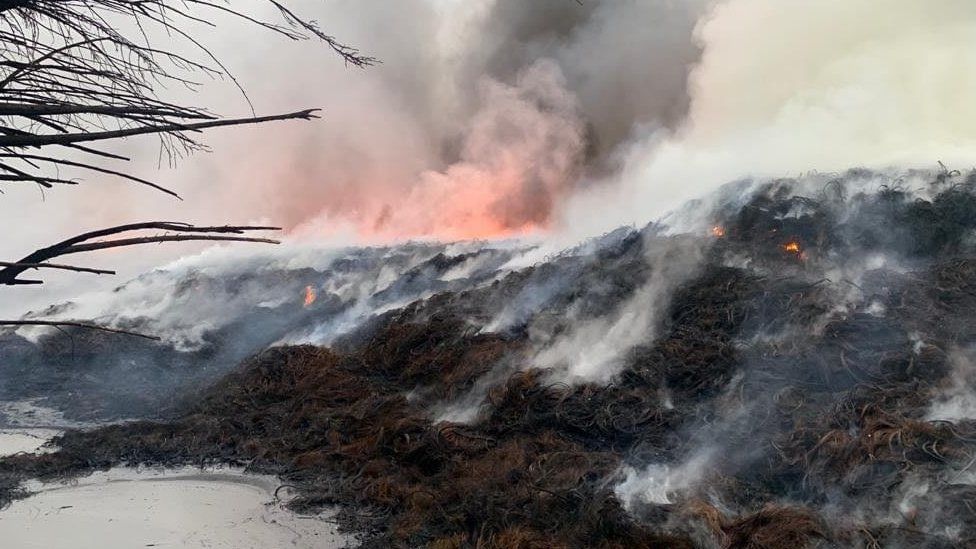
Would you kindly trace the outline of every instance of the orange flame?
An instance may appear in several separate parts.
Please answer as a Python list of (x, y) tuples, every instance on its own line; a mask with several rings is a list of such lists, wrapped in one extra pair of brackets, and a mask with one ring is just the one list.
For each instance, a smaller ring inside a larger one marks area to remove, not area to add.
[(720, 226), (715, 226), (711, 228), (711, 233), (714, 237), (719, 238), (724, 237), (726, 233), (724, 228)]
[(304, 307), (306, 308), (310, 306), (315, 302), (317, 298), (317, 294), (314, 288), (310, 285), (305, 287)]
[(784, 251), (794, 254), (801, 254), (802, 252), (801, 247), (799, 243), (794, 241), (791, 241), (783, 246)]

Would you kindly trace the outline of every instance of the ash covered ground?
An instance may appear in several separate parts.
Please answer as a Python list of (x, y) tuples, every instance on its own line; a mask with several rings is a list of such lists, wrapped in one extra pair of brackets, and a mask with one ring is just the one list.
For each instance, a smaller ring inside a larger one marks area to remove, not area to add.
[(78, 318), (161, 334), (161, 343), (82, 331), (6, 333), (0, 341), (0, 395), (4, 401), (39, 401), (73, 419), (115, 424), (65, 432), (50, 453), (0, 459), (0, 499), (19, 497), (23, 479), (68, 477), (120, 465), (230, 464), (280, 476), (302, 494), (291, 505), (301, 513), (340, 505), (339, 521), (367, 547), (976, 547), (976, 235), (976, 175), (944, 171), (888, 173), (857, 170), (793, 179), (739, 182), (644, 228), (625, 228), (559, 252), (525, 242), (410, 245), (325, 252), (293, 249), (244, 258), (217, 254), (188, 260), (129, 282), (110, 295), (89, 296), (36, 314), (48, 318)]

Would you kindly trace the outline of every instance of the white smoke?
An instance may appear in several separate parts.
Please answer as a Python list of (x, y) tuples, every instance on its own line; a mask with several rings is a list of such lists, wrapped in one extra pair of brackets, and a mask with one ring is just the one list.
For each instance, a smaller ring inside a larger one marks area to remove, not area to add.
[(933, 401), (928, 412), (926, 419), (930, 421), (959, 421), (976, 419), (976, 374), (976, 366), (972, 359), (973, 355), (972, 351), (966, 352), (956, 350), (950, 356), (950, 362), (952, 369), (945, 388)]
[[(716, 2), (708, 14), (700, 20), (695, 34), (704, 54), (690, 76), (691, 109), (683, 124), (675, 134), (651, 128), (645, 137), (622, 147), (623, 167), (610, 183), (573, 196), (563, 213), (564, 224), (574, 230), (604, 230), (614, 224), (650, 219), (723, 183), (740, 177), (794, 175), (811, 170), (828, 171), (853, 167), (932, 166), (940, 159), (955, 167), (966, 168), (976, 163), (975, 105), (969, 99), (976, 90), (976, 81), (969, 77), (976, 68), (976, 52), (961, 46), (976, 40), (976, 4), (962, 0), (949, 0), (935, 4), (921, 0), (896, 0), (880, 4), (866, 0), (831, 0), (798, 3), (773, 0), (728, 0)], [(599, 206), (602, 216), (591, 215)]]
[[(958, 168), (972, 164), (976, 108), (971, 101), (976, 54), (962, 46), (976, 37), (976, 6), (965, 0), (893, 0), (881, 6), (867, 0), (785, 3), (774, 0), (642, 0), (580, 4), (565, 0), (410, 0), (391, 6), (376, 0), (339, 0), (301, 10), (340, 38), (383, 60), (383, 65), (364, 71), (350, 70), (315, 46), (268, 40), (224, 22), (206, 41), (246, 86), (258, 111), (269, 112), (308, 106), (324, 106), (324, 121), (209, 134), (215, 153), (183, 160), (176, 171), (157, 172), (156, 143), (151, 139), (127, 141), (119, 151), (134, 157), (132, 173), (168, 184), (188, 199), (181, 204), (121, 182), (90, 182), (83, 194), (61, 189), (41, 204), (34, 189), (12, 188), (0, 201), (0, 217), (16, 229), (17, 237), (0, 243), (0, 252), (7, 260), (83, 229), (140, 219), (165, 218), (205, 223), (258, 221), (298, 228), (305, 238), (345, 237), (347, 243), (430, 235), (460, 237), (553, 226), (577, 239), (630, 223), (641, 225), (727, 181), (743, 177), (845, 169), (854, 165), (933, 165), (939, 158)], [(112, 258), (128, 276), (188, 252), (175, 245)], [(198, 102), (226, 115), (247, 110), (233, 84), (204, 85)], [(43, 291), (67, 294), (78, 277), (62, 277), (65, 283), (4, 296), (0, 306), (11, 311)], [(255, 14), (275, 18), (274, 7), (255, 2)], [(514, 124), (520, 139), (497, 129)], [(51, 223), (32, 223), (38, 212)]]
[(541, 342), (542, 347), (532, 362), (535, 367), (555, 369), (558, 377), (580, 382), (592, 381), (606, 383), (613, 379), (624, 365), (628, 354), (636, 345), (654, 341), (675, 289), (695, 275), (701, 263), (705, 244), (701, 239), (690, 237), (651, 237), (646, 240), (646, 259), (650, 272), (645, 283), (612, 314), (593, 319), (581, 319), (570, 322), (572, 328), (568, 334), (560, 335), (551, 341)]
[(675, 496), (693, 488), (703, 479), (713, 458), (712, 451), (704, 451), (676, 466), (653, 464), (649, 465), (640, 470), (627, 466), (622, 469), (624, 480), (615, 487), (615, 493), (628, 510), (640, 502), (663, 505), (675, 503)]
[[(374, 316), (424, 298), (449, 284), (471, 287), (504, 273), (503, 263), (520, 254), (522, 249), (511, 243), (505, 250), (488, 247), (483, 243), (446, 245), (417, 243), (391, 247), (360, 248), (330, 247), (293, 244), (250, 254), (233, 247), (215, 248), (174, 262), (133, 279), (111, 291), (93, 290), (59, 305), (33, 314), (48, 320), (84, 320), (122, 329), (133, 329), (158, 336), (180, 351), (198, 350), (208, 342), (208, 336), (230, 324), (254, 317), (256, 311), (266, 309), (273, 318), (257, 319), (253, 329), (275, 338), (274, 330), (287, 330), (301, 318), (300, 327), (278, 333), (281, 343), (328, 345), (335, 337), (348, 333)], [(466, 275), (455, 274), (446, 281), (436, 270), (418, 273), (417, 269), (441, 253), (453, 258), (470, 254)], [(53, 332), (51, 328), (21, 328), (19, 332), (34, 339)], [(317, 308), (307, 309), (304, 303), (306, 288), (316, 297)], [(261, 322), (275, 325), (262, 327)]]
[[(158, 171), (158, 147), (153, 138), (127, 140), (116, 150), (135, 159), (125, 170), (172, 187), (187, 199), (181, 203), (119, 181), (88, 178), (83, 192), (59, 189), (42, 202), (35, 188), (11, 188), (0, 202), (0, 218), (17, 230), (17, 238), (0, 242), (0, 256), (11, 259), (81, 230), (136, 220), (165, 218), (200, 223), (261, 221), (322, 238), (342, 233), (358, 243), (374, 242), (378, 225), (385, 240), (437, 235), (448, 238), (474, 235), (479, 227), (458, 229), (466, 217), (489, 217), (482, 236), (548, 225), (553, 210), (577, 188), (583, 162), (607, 163), (614, 148), (629, 137), (635, 124), (676, 125), (687, 111), (686, 73), (699, 54), (690, 34), (704, 2), (652, 0), (579, 4), (562, 0), (473, 0), (407, 0), (392, 6), (380, 0), (337, 0), (295, 7), (339, 39), (383, 60), (381, 65), (363, 71), (348, 69), (325, 49), (310, 43), (290, 43), (216, 15), (217, 28), (189, 25), (245, 86), (257, 112), (264, 113), (322, 106), (323, 121), (209, 132), (206, 137), (214, 152), (180, 160), (177, 170)], [(195, 103), (225, 115), (248, 115), (247, 105), (233, 83), (206, 81), (197, 94), (176, 90), (159, 90), (165, 97)], [(198, 249), (175, 246), (116, 260), (129, 275)], [(273, 21), (280, 15), (271, 3), (248, 0), (234, 7)], [(30, 222), (38, 214), (51, 221), (41, 224)], [(512, 125), (519, 131), (515, 136), (503, 128)]]

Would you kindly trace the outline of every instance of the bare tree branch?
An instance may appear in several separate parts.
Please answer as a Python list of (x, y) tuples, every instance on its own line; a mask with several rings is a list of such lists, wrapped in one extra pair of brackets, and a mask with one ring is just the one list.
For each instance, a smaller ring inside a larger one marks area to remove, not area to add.
[[(144, 185), (153, 188), (182, 200), (182, 198), (175, 192), (149, 181), (126, 173), (103, 168), (89, 164), (72, 161), (54, 157), (26, 154), (12, 154), (0, 153), (0, 158), (8, 158), (30, 163), (35, 166), (37, 162), (49, 163), (55, 165), (81, 168), (87, 170), (105, 174), (112, 175)], [(39, 183), (43, 185), (41, 177), (21, 172), (21, 178), (17, 180)], [(0, 163), (0, 170), (5, 170), (9, 167), (5, 163)]]
[(33, 320), (0, 320), (0, 326), (14, 327), (35, 326), (66, 327), (73, 327), (106, 332), (142, 338), (157, 341), (162, 340), (159, 337), (142, 333), (112, 328), (89, 323), (72, 321), (55, 321)]
[[(31, 269), (46, 268), (110, 274), (111, 272), (98, 269), (79, 268), (47, 263), (51, 259), (77, 253), (84, 253), (114, 248), (168, 242), (205, 241), (228, 242), (244, 242), (278, 244), (278, 240), (258, 237), (240, 236), (250, 232), (281, 230), (276, 227), (250, 226), (218, 226), (200, 227), (178, 222), (146, 222), (117, 226), (84, 233), (47, 247), (35, 251), (16, 262), (0, 263), (0, 285), (15, 285), (38, 284), (42, 281), (19, 279), (23, 273)], [(145, 230), (165, 231), (171, 234), (145, 236), (135, 236), (130, 233)], [(118, 235), (125, 237), (106, 240), (95, 240)]]
[(121, 116), (129, 115), (172, 116), (193, 119), (215, 119), (217, 117), (203, 113), (182, 112), (175, 110), (168, 111), (163, 108), (152, 108), (122, 105), (117, 106), (113, 105), (56, 104), (43, 104), (21, 103), (0, 102), (0, 116), (26, 116), (91, 114)]
[[(86, 162), (84, 154), (122, 162), (129, 159), (92, 144), (147, 134), (159, 136), (163, 152), (171, 158), (206, 148), (195, 136), (204, 129), (284, 120), (317, 118), (315, 109), (263, 116), (240, 118), (221, 118), (201, 108), (161, 99), (154, 91), (176, 85), (196, 89), (196, 77), (227, 78), (236, 85), (249, 106), (251, 101), (237, 80), (191, 29), (197, 25), (215, 26), (209, 18), (217, 14), (229, 15), (248, 25), (269, 31), (290, 40), (315, 39), (325, 44), (347, 64), (360, 68), (372, 65), (376, 60), (324, 33), (315, 22), (303, 18), (277, 0), (268, 0), (281, 17), (279, 21), (267, 21), (231, 7), (221, 0), (0, 0), (0, 184), (36, 184), (42, 189), (79, 183), (74, 171), (115, 176), (179, 197), (164, 187), (121, 170)], [(16, 262), (0, 262), (0, 285), (37, 285), (44, 281), (20, 277), (29, 270), (59, 270), (96, 274), (115, 274), (109, 270), (50, 263), (52, 259), (66, 255), (154, 243), (192, 241), (217, 241), (279, 243), (275, 239), (247, 236), (253, 231), (280, 230), (274, 227), (226, 226), (199, 227), (174, 222), (150, 222), (117, 226), (85, 233), (33, 252)], [(0, 326), (71, 326), (150, 338), (154, 337), (82, 322), (46, 320), (0, 321)], [(162, 231), (156, 234), (145, 234), (140, 231)]]
[[(165, 100), (154, 93), (173, 84), (195, 88), (194, 76), (231, 79), (250, 106), (244, 89), (193, 29), (198, 25), (214, 26), (217, 15), (228, 15), (247, 26), (271, 32), (288, 40), (314, 39), (324, 44), (348, 64), (366, 68), (377, 61), (327, 34), (314, 22), (304, 18), (277, 0), (267, 0), (281, 16), (268, 21), (217, 0), (0, 0), (0, 152), (16, 158), (3, 164), (0, 184), (28, 182), (48, 189), (57, 184), (76, 184), (79, 180), (71, 174), (51, 173), (56, 169), (94, 171), (123, 178), (175, 195), (165, 187), (108, 167), (93, 168), (91, 164), (74, 156), (65, 158), (61, 149), (39, 155), (52, 159), (28, 164), (24, 148), (68, 147), (78, 152), (121, 160), (119, 156), (80, 144), (151, 134), (160, 137), (163, 152), (171, 158), (206, 148), (193, 134), (208, 128), (314, 117), (312, 110), (262, 116), (222, 119), (204, 109)], [(115, 24), (124, 19), (133, 25)]]
[(297, 119), (307, 120), (318, 118), (314, 113), (319, 109), (308, 109), (301, 111), (279, 115), (244, 118), (212, 120), (204, 122), (181, 124), (174, 123), (165, 125), (145, 126), (111, 131), (73, 134), (69, 133), (53, 135), (17, 135), (0, 137), (0, 148), (25, 147), (40, 147), (48, 145), (64, 145), (82, 142), (105, 140), (144, 134), (154, 134), (178, 131), (198, 131), (204, 129), (225, 126), (262, 123), (266, 122)]
[(84, 273), (113, 275), (118, 274), (112, 270), (96, 269), (60, 264), (38, 263), (22, 263), (0, 262), (0, 267), (8, 267), (30, 269), (44, 269), (63, 270)]

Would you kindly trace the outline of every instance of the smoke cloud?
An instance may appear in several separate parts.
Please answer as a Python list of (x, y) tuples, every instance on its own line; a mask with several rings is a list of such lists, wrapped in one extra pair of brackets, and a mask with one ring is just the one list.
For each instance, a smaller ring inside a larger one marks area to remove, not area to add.
[[(725, 182), (742, 177), (793, 175), (811, 170), (836, 171), (852, 167), (931, 166), (939, 159), (961, 168), (972, 166), (976, 109), (968, 100), (976, 84), (968, 75), (976, 64), (974, 53), (958, 47), (976, 37), (976, 5), (962, 1), (940, 2), (937, 8), (921, 0), (897, 0), (880, 7), (874, 2), (829, 0), (824, 2), (785, 3), (772, 0), (728, 0), (716, 3), (698, 23), (694, 35), (703, 52), (689, 78), (690, 110), (676, 132), (648, 131), (644, 137), (621, 145), (622, 166), (612, 183), (574, 196), (564, 215), (567, 224), (599, 231), (624, 221), (643, 220), (666, 211)], [(602, 205), (605, 216), (586, 215), (598, 204)]]
[(971, 349), (966, 352), (957, 351), (952, 353), (950, 357), (952, 368), (945, 390), (932, 404), (926, 419), (933, 421), (956, 421), (976, 419), (976, 395), (973, 391), (974, 381), (976, 377), (976, 367), (972, 362), (973, 354)]
[(573, 96), (566, 91), (561, 73), (555, 64), (542, 60), (520, 74), (514, 87), (490, 80), (483, 81), (481, 88), (482, 107), (473, 117), (463, 143), (459, 161), (442, 172), (425, 171), (400, 201), (383, 205), (373, 224), (372, 230), (379, 233), (430, 235), (454, 239), (496, 235), (545, 225), (556, 200), (567, 192), (584, 146), (582, 125), (576, 115), (577, 105)]
[[(691, 36), (702, 2), (654, 1), (585, 3), (545, 0), (529, 3), (512, 0), (407, 0), (392, 10), (385, 2), (340, 0), (301, 8), (339, 38), (381, 59), (383, 64), (365, 71), (351, 70), (310, 43), (290, 43), (239, 32), (239, 25), (222, 21), (217, 35), (208, 29), (206, 42), (244, 84), (258, 112), (271, 112), (303, 106), (323, 106), (323, 121), (310, 124), (282, 124), (254, 130), (213, 131), (207, 138), (215, 153), (182, 160), (177, 171), (157, 172), (157, 144), (150, 138), (127, 141), (122, 150), (137, 160), (132, 170), (173, 187), (187, 199), (185, 204), (171, 204), (150, 193), (116, 184), (88, 187), (88, 194), (41, 205), (42, 209), (73, 212), (64, 227), (103, 224), (159, 212), (188, 220), (207, 219), (230, 212), (242, 219), (264, 218), (306, 235), (352, 226), (363, 240), (380, 233), (384, 238), (485, 236), (548, 225), (554, 209), (581, 183), (581, 166), (608, 165), (612, 152), (640, 126), (675, 127), (688, 107), (687, 72), (700, 53)], [(247, 105), (231, 83), (211, 82), (196, 95), (164, 90), (229, 115), (246, 114)], [(36, 193), (24, 191), (6, 199), (4, 204), (36, 202)], [(476, 232), (446, 214), (468, 218), (486, 217)], [(244, 6), (273, 20), (275, 8), (256, 2)], [(455, 192), (474, 193), (457, 201)]]
[(559, 381), (607, 383), (614, 379), (624, 365), (629, 352), (638, 344), (656, 339), (660, 324), (670, 305), (670, 299), (677, 287), (691, 279), (701, 266), (705, 245), (700, 239), (686, 236), (666, 238), (650, 236), (645, 243), (645, 259), (650, 269), (646, 282), (625, 302), (609, 314), (593, 319), (571, 319), (569, 323), (573, 327), (570, 333), (560, 335), (547, 342), (541, 342), (542, 349), (535, 358), (534, 366), (553, 369)]
[[(403, 126), (390, 128), (402, 133), (394, 147), (373, 147), (375, 127), (358, 131), (323, 132), (328, 149), (369, 153), (337, 153), (347, 160), (327, 163), (328, 173), (297, 161), (295, 177), (305, 198), (328, 189), (328, 194), (310, 202), (321, 206), (318, 212), (291, 208), (286, 222), (303, 235), (348, 222), (364, 237), (387, 239), (424, 236), (447, 238), (491, 237), (550, 228), (556, 211), (594, 175), (612, 173), (618, 147), (633, 138), (638, 128), (674, 129), (685, 116), (690, 101), (686, 75), (700, 53), (692, 32), (705, 2), (606, 2), (581, 5), (561, 0), (530, 2), (499, 0), (461, 3), (444, 0), (427, 4), (432, 10), (417, 10), (433, 18), (416, 35), (395, 37), (395, 43), (375, 44), (376, 36), (364, 31), (362, 41), (376, 45), (385, 65), (367, 73), (362, 82), (382, 100), (363, 105), (357, 96), (347, 107), (352, 117), (382, 120), (409, 117)], [(415, 58), (403, 60), (403, 48), (414, 51)], [(338, 12), (363, 12), (359, 4)], [(390, 17), (384, 10), (364, 17)]]
[[(158, 147), (153, 138), (127, 140), (118, 151), (134, 158), (132, 173), (170, 186), (187, 199), (180, 203), (119, 181), (89, 180), (84, 191), (61, 189), (40, 201), (36, 189), (11, 189), (0, 201), (0, 216), (19, 236), (0, 243), (2, 257), (15, 257), (83, 229), (136, 220), (167, 218), (192, 222), (266, 222), (285, 226), (290, 238), (316, 242), (371, 243), (414, 238), (464, 239), (542, 232), (579, 239), (634, 222), (641, 225), (732, 179), (864, 167), (933, 165), (937, 159), (962, 169), (972, 164), (973, 137), (976, 54), (958, 46), (976, 39), (976, 6), (964, 0), (945, 0), (936, 9), (923, 0), (893, 0), (882, 8), (865, 0), (786, 4), (772, 0), (635, 0), (574, 3), (570, 0), (406, 0), (395, 7), (373, 0), (337, 0), (301, 8), (338, 38), (382, 59), (382, 65), (363, 71), (350, 69), (312, 44), (274, 40), (222, 21), (216, 33), (205, 27), (207, 43), (245, 86), (257, 112), (272, 112), (308, 106), (323, 106), (323, 121), (211, 132), (207, 137), (215, 152), (180, 160), (176, 169), (158, 169)], [(161, 89), (227, 115), (247, 115), (247, 106), (231, 82), (209, 82), (197, 94)], [(114, 254), (110, 265), (126, 277), (200, 248), (176, 246), (139, 254)], [(19, 307), (38, 291), (26, 288), (2, 308)], [(275, 18), (273, 7), (254, 1), (254, 14)], [(41, 298), (60, 291), (57, 283), (44, 288)], [(64, 296), (77, 277), (66, 277)]]

